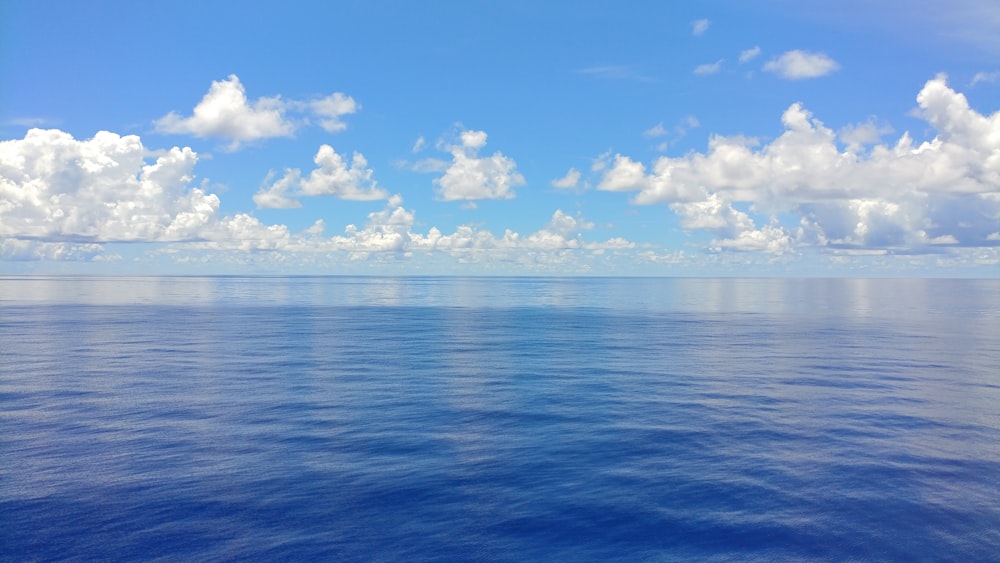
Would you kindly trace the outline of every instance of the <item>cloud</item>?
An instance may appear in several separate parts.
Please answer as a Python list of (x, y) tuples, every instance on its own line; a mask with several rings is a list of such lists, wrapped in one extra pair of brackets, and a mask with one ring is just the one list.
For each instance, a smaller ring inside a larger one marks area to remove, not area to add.
[(274, 176), (273, 172), (268, 174), (263, 185), (252, 198), (258, 208), (284, 209), (301, 207), (301, 203), (296, 199), (300, 196), (299, 189), (302, 181), (300, 169), (286, 169), (284, 175), (278, 180), (270, 183)]
[(876, 144), (886, 135), (894, 131), (892, 127), (886, 124), (880, 124), (874, 118), (870, 118), (867, 122), (857, 124), (847, 125), (839, 130), (837, 136), (847, 147), (849, 151), (856, 152), (865, 146)]
[[(282, 228), (266, 227), (247, 215), (219, 217), (219, 197), (191, 185), (197, 154), (189, 148), (172, 148), (163, 152), (152, 162), (145, 161), (146, 150), (137, 136), (122, 136), (106, 131), (98, 132), (93, 138), (81, 141), (62, 131), (31, 129), (23, 140), (0, 141), (0, 227), (0, 238), (38, 242), (31, 251), (50, 256), (61, 254), (93, 255), (102, 243), (119, 242), (239, 241), (237, 246), (270, 245), (287, 234)], [(7, 248), (24, 248), (24, 243), (5, 243)]]
[(359, 106), (354, 99), (338, 92), (321, 99), (309, 102), (309, 107), (315, 115), (319, 117), (321, 127), (328, 132), (339, 132), (345, 130), (347, 125), (340, 120), (341, 116), (352, 114), (358, 110)]
[(545, 268), (576, 263), (578, 267), (585, 266), (579, 262), (581, 253), (592, 256), (635, 249), (636, 244), (619, 237), (600, 242), (583, 240), (582, 232), (593, 228), (593, 224), (580, 217), (573, 217), (557, 209), (543, 228), (525, 235), (507, 229), (499, 236), (473, 225), (460, 225), (449, 235), (434, 226), (425, 233), (416, 232), (413, 227), (416, 223), (415, 213), (402, 207), (402, 198), (397, 195), (390, 198), (383, 210), (370, 213), (365, 224), (359, 227), (353, 224), (347, 226), (342, 234), (327, 238), (312, 236), (301, 239), (289, 246), (289, 251), (312, 253), (346, 253), (351, 261), (381, 259), (387, 256), (407, 258), (417, 253), (428, 255), (444, 255), (464, 263), (474, 262), (493, 265), (500, 263), (514, 263), (531, 268)]
[(54, 125), (56, 124), (55, 120), (39, 117), (21, 117), (17, 118), (9, 119), (6, 123), (14, 126), (30, 128), (40, 128)]
[(104, 248), (101, 244), (84, 243), (46, 242), (18, 239), (0, 239), (0, 259), (8, 261), (38, 261), (42, 260), (57, 261), (81, 261), (110, 260), (121, 259), (117, 256), (104, 256)]
[(643, 135), (647, 137), (661, 137), (666, 135), (670, 132), (663, 126), (662, 122), (649, 129), (643, 132)]
[(276, 137), (291, 137), (301, 122), (289, 118), (287, 114), (294, 112), (311, 114), (318, 118), (321, 126), (329, 132), (339, 132), (347, 127), (340, 119), (344, 115), (355, 113), (359, 107), (354, 99), (341, 93), (335, 93), (323, 98), (307, 102), (283, 100), (280, 96), (260, 98), (251, 103), (247, 98), (245, 88), (236, 75), (230, 75), (227, 80), (213, 81), (208, 92), (195, 107), (191, 116), (184, 117), (173, 111), (153, 123), (158, 133), (191, 135), (201, 138), (218, 138), (230, 141), (229, 150), (237, 150), (245, 143)]
[(761, 53), (761, 49), (758, 45), (754, 47), (741, 51), (738, 59), (740, 64), (746, 63), (756, 58)]
[(554, 187), (562, 189), (572, 189), (577, 187), (580, 181), (581, 177), (580, 171), (574, 168), (570, 168), (566, 175), (561, 178), (553, 180), (550, 184)]
[(710, 25), (710, 21), (707, 19), (700, 19), (692, 22), (692, 35), (696, 36), (700, 36), (704, 34), (708, 29)]
[(373, 170), (367, 167), (367, 161), (361, 153), (354, 152), (350, 164), (329, 145), (323, 144), (317, 152), (314, 161), (317, 166), (307, 177), (303, 177), (299, 169), (287, 169), (282, 177), (268, 186), (266, 184), (252, 198), (259, 208), (289, 208), (302, 206), (296, 198), (306, 196), (333, 196), (347, 200), (378, 200), (387, 198), (389, 193), (378, 187), (373, 177)]
[(763, 70), (777, 74), (781, 78), (792, 80), (796, 80), (820, 77), (832, 73), (840, 68), (838, 63), (823, 53), (811, 53), (800, 50), (795, 50), (786, 52), (765, 64)]
[(445, 160), (436, 158), (426, 158), (417, 161), (408, 166), (409, 169), (415, 172), (422, 173), (441, 173), (446, 171), (449, 167), (449, 162)]
[(700, 122), (694, 115), (689, 115), (684, 117), (675, 125), (670, 129), (666, 128), (662, 122), (643, 132), (643, 136), (653, 138), (660, 138), (670, 136), (670, 138), (661, 143), (657, 146), (657, 150), (663, 151), (679, 141), (691, 130), (700, 127)]
[(714, 63), (703, 64), (698, 66), (694, 69), (694, 74), (701, 75), (708, 75), (717, 73), (721, 68), (724, 62), (724, 59), (720, 59)]
[(438, 197), (442, 201), (494, 199), (509, 199), (515, 196), (513, 188), (525, 184), (523, 176), (516, 171), (516, 162), (498, 151), (489, 157), (478, 157), (478, 151), (487, 143), (487, 134), (482, 131), (467, 130), (460, 133), (460, 143), (449, 147), (453, 160), (442, 177), (434, 180)]
[(1000, 71), (995, 71), (993, 72), (977, 72), (973, 77), (970, 83), (970, 86), (975, 86), (981, 83), (992, 83), (997, 82), (1000, 78)]
[(445, 252), (454, 256), (467, 258), (472, 254), (479, 254), (484, 258), (510, 260), (528, 256), (533, 261), (539, 260), (541, 252), (548, 254), (547, 261), (551, 261), (569, 251), (588, 251), (595, 254), (611, 251), (636, 248), (636, 244), (619, 237), (600, 242), (587, 242), (582, 237), (582, 231), (592, 229), (594, 225), (580, 217), (572, 217), (557, 208), (546, 227), (524, 236), (507, 229), (501, 237), (486, 231), (482, 231), (470, 225), (459, 226), (453, 234), (445, 235), (435, 228), (431, 228), (426, 235), (410, 234), (408, 247), (417, 250)]
[[(508, 229), (500, 236), (471, 225), (460, 225), (451, 235), (432, 227), (425, 232), (416, 232), (415, 212), (403, 207), (400, 195), (388, 197), (385, 208), (369, 213), (364, 226), (348, 225), (339, 236), (323, 237), (326, 224), (321, 218), (301, 233), (293, 234), (285, 225), (268, 225), (247, 214), (219, 215), (220, 198), (192, 185), (197, 155), (189, 148), (170, 148), (151, 160), (139, 137), (100, 132), (90, 139), (78, 140), (60, 130), (30, 130), (23, 140), (0, 141), (0, 258), (5, 260), (120, 261), (121, 257), (106, 250), (106, 243), (163, 242), (150, 253), (179, 261), (225, 260), (228, 264), (246, 255), (281, 263), (316, 263), (314, 256), (342, 255), (348, 261), (404, 259), (416, 253), (447, 256), (460, 262), (477, 261), (487, 264), (506, 262), (529, 268), (554, 268), (558, 265), (586, 269), (586, 257), (635, 249), (635, 244), (619, 237), (603, 241), (586, 241), (581, 234), (594, 224), (557, 210), (543, 228), (523, 236)], [(298, 204), (294, 198), (325, 193), (350, 194), (358, 190), (366, 196), (377, 192), (363, 156), (355, 154), (350, 163), (325, 144), (315, 158), (318, 167), (306, 177), (293, 169), (258, 194), (258, 200), (279, 208)], [(482, 132), (465, 131), (459, 152), (484, 147), (487, 138)]]
[(753, 220), (747, 213), (735, 209), (726, 196), (715, 193), (700, 201), (671, 204), (670, 208), (682, 218), (681, 224), (683, 228), (711, 231), (722, 237), (713, 240), (711, 244), (716, 248), (743, 251), (764, 252), (772, 254), (782, 254), (792, 251), (794, 244), (792, 235), (783, 228), (771, 224), (758, 230)]
[[(681, 217), (684, 228), (716, 232), (718, 246), (734, 249), (761, 248), (786, 251), (794, 245), (924, 252), (941, 245), (992, 246), (990, 238), (1000, 220), (1000, 112), (987, 117), (971, 109), (965, 97), (949, 88), (943, 75), (928, 81), (918, 95), (919, 114), (938, 133), (934, 139), (917, 145), (906, 131), (893, 145), (881, 144), (881, 137), (892, 130), (874, 120), (843, 128), (838, 136), (799, 104), (792, 104), (781, 117), (786, 131), (767, 145), (745, 137), (711, 137), (707, 152), (655, 159), (649, 172), (644, 164), (619, 153), (611, 166), (605, 170), (597, 189), (633, 193), (632, 202), (639, 205), (666, 204)], [(767, 226), (758, 228), (750, 214), (733, 206), (738, 203), (749, 204), (755, 213), (767, 216)], [(796, 228), (778, 226), (776, 219), (782, 216), (799, 217)]]

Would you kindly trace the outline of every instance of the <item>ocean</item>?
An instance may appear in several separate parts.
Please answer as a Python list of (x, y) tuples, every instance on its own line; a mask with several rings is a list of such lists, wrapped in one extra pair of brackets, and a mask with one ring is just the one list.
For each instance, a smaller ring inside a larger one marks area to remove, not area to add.
[(1000, 280), (350, 277), (0, 277), (0, 559), (20, 560), (290, 560), (379, 561), (1000, 560)]

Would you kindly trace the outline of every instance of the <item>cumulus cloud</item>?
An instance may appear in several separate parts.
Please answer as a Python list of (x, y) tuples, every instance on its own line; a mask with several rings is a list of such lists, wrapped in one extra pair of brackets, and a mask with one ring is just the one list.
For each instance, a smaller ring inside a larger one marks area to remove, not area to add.
[[(77, 140), (63, 131), (32, 129), (23, 140), (0, 141), (0, 238), (40, 242), (31, 251), (51, 256), (60, 253), (95, 254), (101, 243), (116, 242), (239, 241), (238, 246), (255, 246), (254, 241), (267, 241), (268, 246), (283, 235), (281, 230), (263, 226), (254, 218), (240, 214), (229, 217), (219, 217), (219, 198), (191, 185), (197, 155), (189, 148), (174, 148), (163, 152), (152, 162), (146, 162), (146, 151), (137, 135), (123, 136), (104, 131), (87, 140)], [(7, 242), (5, 252), (24, 247), (24, 243)]]
[(717, 248), (745, 251), (764, 252), (774, 254), (783, 254), (792, 250), (794, 245), (793, 236), (783, 228), (775, 225), (768, 225), (758, 229), (750, 216), (745, 212), (735, 209), (726, 196), (715, 193), (700, 201), (671, 204), (670, 208), (682, 218), (682, 227), (689, 229), (707, 230), (715, 233), (721, 237), (712, 241), (712, 245)]
[(320, 120), (321, 127), (328, 132), (341, 132), (348, 126), (340, 120), (341, 116), (353, 114), (358, 110), (359, 106), (353, 98), (342, 93), (337, 92), (327, 97), (309, 102), (309, 107), (312, 111)]
[[(635, 244), (617, 237), (603, 242), (584, 240), (582, 234), (594, 224), (557, 210), (545, 227), (523, 236), (508, 229), (499, 236), (472, 225), (462, 225), (449, 235), (434, 227), (418, 233), (414, 212), (403, 207), (400, 195), (388, 197), (384, 208), (370, 213), (362, 226), (348, 225), (341, 234), (324, 238), (325, 222), (321, 219), (300, 233), (292, 234), (285, 225), (268, 225), (245, 213), (221, 217), (219, 197), (192, 185), (197, 155), (189, 148), (171, 148), (150, 161), (139, 137), (102, 132), (87, 140), (78, 140), (59, 130), (30, 130), (23, 140), (0, 141), (0, 258), (7, 260), (115, 260), (121, 258), (105, 249), (107, 242), (167, 242), (156, 251), (184, 261), (224, 253), (268, 253), (285, 257), (339, 253), (354, 261), (377, 256), (409, 257), (414, 253), (440, 254), (463, 261), (507, 261), (535, 268), (567, 263), (584, 254), (589, 256), (634, 249)], [(316, 153), (317, 168), (306, 177), (293, 169), (258, 194), (258, 202), (279, 208), (296, 205), (295, 197), (329, 193), (385, 197), (375, 187), (363, 157), (355, 154), (350, 163), (326, 145)], [(461, 136), (464, 149), (471, 150), (485, 146), (485, 133), (470, 131)]]
[(444, 201), (494, 199), (510, 199), (516, 195), (512, 189), (525, 183), (523, 176), (517, 171), (515, 161), (499, 152), (487, 157), (478, 157), (478, 151), (487, 143), (487, 134), (482, 131), (467, 130), (460, 133), (460, 143), (448, 147), (452, 155), (452, 161), (442, 177), (434, 180), (437, 190), (438, 198)]
[(120, 259), (118, 255), (108, 256), (104, 255), (104, 245), (91, 243), (46, 242), (34, 240), (14, 239), (0, 239), (0, 259), (8, 261), (38, 261), (42, 260), (57, 261), (96, 261), (100, 260), (109, 261)]
[(230, 141), (229, 150), (236, 150), (246, 143), (268, 138), (292, 136), (302, 121), (296, 121), (287, 115), (293, 112), (311, 114), (318, 118), (321, 126), (329, 132), (339, 132), (347, 127), (340, 118), (345, 115), (355, 113), (359, 107), (354, 99), (341, 93), (335, 93), (323, 98), (306, 102), (290, 100), (283, 100), (280, 96), (259, 98), (252, 103), (247, 97), (245, 88), (236, 75), (230, 75), (227, 80), (213, 81), (208, 92), (195, 107), (191, 116), (183, 117), (176, 112), (171, 112), (153, 123), (157, 132), (171, 134), (187, 134), (202, 138), (218, 138)]
[(282, 177), (269, 185), (265, 184), (252, 198), (259, 208), (286, 208), (301, 207), (298, 197), (309, 196), (333, 196), (348, 200), (375, 200), (388, 198), (388, 192), (378, 187), (366, 159), (361, 153), (354, 152), (349, 165), (345, 158), (328, 145), (324, 144), (320, 147), (314, 159), (317, 168), (304, 178), (299, 169), (287, 169)]
[[(507, 229), (501, 237), (468, 225), (459, 226), (453, 234), (445, 235), (435, 228), (431, 228), (426, 235), (410, 234), (411, 248), (429, 251), (439, 251), (458, 256), (467, 256), (472, 253), (483, 253), (484, 258), (510, 258), (519, 255), (542, 252), (559, 254), (574, 251), (587, 251), (598, 254), (608, 251), (631, 249), (636, 248), (636, 244), (618, 237), (601, 242), (588, 242), (583, 239), (581, 232), (593, 228), (593, 224), (578, 217), (571, 216), (557, 209), (546, 226), (525, 236)], [(535, 260), (539, 254), (533, 254)]]
[(876, 144), (886, 135), (894, 131), (892, 127), (884, 123), (878, 123), (873, 117), (867, 121), (862, 123), (847, 125), (839, 130), (837, 136), (847, 147), (849, 151), (856, 152), (865, 146)]
[(577, 187), (581, 178), (581, 172), (574, 168), (570, 168), (566, 175), (561, 178), (556, 179), (551, 182), (551, 186), (562, 189), (572, 189)]
[(692, 35), (696, 36), (700, 36), (704, 34), (708, 29), (710, 25), (710, 21), (707, 19), (700, 19), (692, 22)]
[(820, 77), (831, 73), (839, 69), (840, 65), (826, 54), (820, 53), (812, 53), (800, 50), (791, 50), (764, 64), (763, 70), (777, 74), (781, 78), (792, 80), (796, 80)]
[[(786, 131), (767, 145), (748, 137), (713, 137), (706, 152), (656, 159), (648, 172), (644, 164), (619, 153), (604, 172), (597, 189), (633, 193), (633, 204), (666, 204), (681, 217), (683, 227), (718, 233), (717, 246), (735, 249), (766, 249), (784, 252), (796, 245), (926, 251), (941, 245), (990, 246), (1000, 220), (1000, 112), (987, 117), (970, 108), (965, 97), (949, 87), (943, 75), (928, 81), (918, 95), (919, 114), (938, 132), (932, 140), (917, 144), (906, 131), (891, 146), (880, 142), (892, 129), (873, 120), (845, 128), (837, 135), (798, 103), (791, 105), (780, 118)], [(765, 227), (758, 227), (752, 217), (733, 204), (749, 204), (757, 213), (768, 216)], [(784, 214), (799, 217), (799, 225), (793, 229), (779, 226), (776, 219)]]
[(442, 255), (455, 259), (460, 263), (478, 262), (493, 264), (508, 262), (531, 267), (543, 267), (569, 263), (579, 259), (581, 255), (596, 256), (609, 252), (629, 251), (637, 246), (624, 238), (614, 238), (603, 241), (585, 241), (581, 233), (594, 226), (580, 217), (573, 217), (557, 209), (544, 227), (524, 236), (507, 228), (500, 236), (473, 225), (460, 225), (449, 235), (434, 226), (424, 232), (417, 232), (415, 212), (402, 207), (402, 197), (395, 195), (388, 200), (384, 209), (368, 214), (368, 219), (362, 226), (348, 225), (341, 234), (328, 238), (314, 236), (298, 239), (289, 246), (289, 250), (310, 253), (345, 253), (351, 261), (382, 259), (386, 256), (407, 258), (419, 253), (426, 255)]

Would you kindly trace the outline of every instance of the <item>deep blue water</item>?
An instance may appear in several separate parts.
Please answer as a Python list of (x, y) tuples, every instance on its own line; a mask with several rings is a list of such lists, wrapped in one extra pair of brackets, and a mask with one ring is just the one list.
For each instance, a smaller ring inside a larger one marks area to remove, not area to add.
[(507, 560), (1000, 560), (1000, 280), (809, 280), (446, 278), (96, 278), (0, 277), (0, 555), (5, 560)]

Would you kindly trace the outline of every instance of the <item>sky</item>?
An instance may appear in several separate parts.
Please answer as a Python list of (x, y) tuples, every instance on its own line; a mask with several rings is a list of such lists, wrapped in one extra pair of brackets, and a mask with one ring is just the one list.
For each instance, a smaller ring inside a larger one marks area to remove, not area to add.
[(704, 1), (474, 1), (172, 2), (10, 0), (0, 4), (0, 274), (235, 274), (799, 276), (1000, 277), (1000, 5), (992, 0)]

